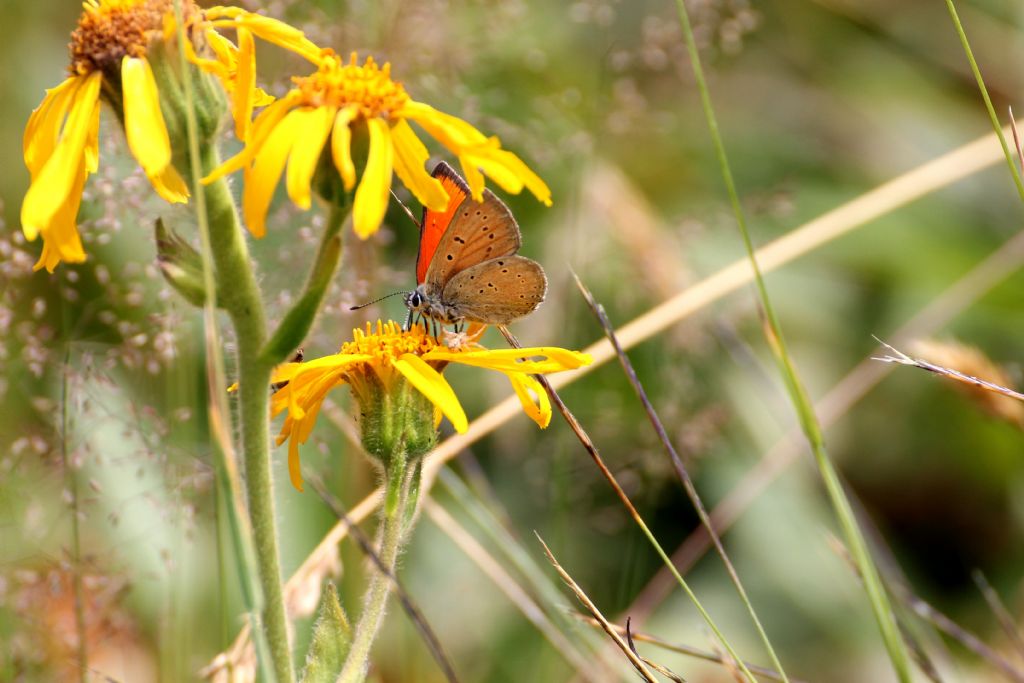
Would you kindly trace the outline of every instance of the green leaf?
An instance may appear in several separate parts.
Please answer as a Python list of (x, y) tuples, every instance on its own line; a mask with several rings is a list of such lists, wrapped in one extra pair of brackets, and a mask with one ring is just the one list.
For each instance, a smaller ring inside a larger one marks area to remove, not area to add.
[(312, 641), (306, 659), (305, 668), (301, 679), (302, 683), (333, 683), (341, 672), (351, 644), (351, 628), (339, 600), (336, 588), (331, 582), (326, 582), (322, 595), (317, 620), (314, 626)]
[(201, 256), (179, 235), (165, 226), (162, 219), (155, 220), (155, 234), (158, 264), (166, 281), (191, 304), (197, 307), (205, 306), (206, 290), (204, 284)]

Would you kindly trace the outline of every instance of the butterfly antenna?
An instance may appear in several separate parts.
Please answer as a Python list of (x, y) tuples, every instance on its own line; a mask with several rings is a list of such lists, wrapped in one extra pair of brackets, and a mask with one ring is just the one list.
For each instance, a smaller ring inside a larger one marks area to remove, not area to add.
[(416, 219), (416, 218), (410, 209), (398, 196), (393, 190), (389, 190), (391, 195), (399, 204), (403, 209), (406, 214), (410, 219), (418, 228), (422, 228), (420, 221)]
[(401, 294), (405, 294), (405, 291), (397, 291), (374, 300), (369, 302), (354, 306), (350, 306), (349, 310), (352, 311), (358, 310), (379, 302), (390, 297)]

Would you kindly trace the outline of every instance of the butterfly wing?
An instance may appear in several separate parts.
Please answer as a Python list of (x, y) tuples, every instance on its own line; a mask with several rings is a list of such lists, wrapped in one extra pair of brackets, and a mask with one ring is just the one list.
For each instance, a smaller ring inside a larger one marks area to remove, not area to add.
[(545, 298), (547, 281), (542, 267), (533, 260), (517, 255), (507, 255), (478, 263), (456, 273), (445, 286), (442, 293), (443, 300), (450, 303), (466, 320), (490, 324), (506, 324), (525, 316), (535, 310)]
[[(482, 202), (478, 203), (472, 200), (466, 187), (465, 197), (447, 220), (423, 272), (423, 277), (417, 281), (426, 284), (428, 292), (440, 293), (451, 279), (458, 273), (487, 260), (514, 254), (520, 248), (521, 240), (519, 228), (509, 209), (498, 197), (488, 190), (484, 190)], [(421, 256), (422, 260), (425, 240), (433, 238), (438, 229), (428, 225), (425, 221), (421, 241)], [(465, 188), (465, 183), (444, 163), (441, 173), (450, 174)], [(418, 260), (418, 277), (423, 263)], [(438, 171), (435, 167), (435, 178)]]
[(420, 238), (416, 266), (416, 283), (421, 284), (425, 281), (426, 273), (439, 244), (460, 205), (470, 196), (470, 189), (463, 179), (446, 162), (439, 162), (433, 171), (432, 176), (440, 181), (449, 198), (448, 205), (444, 211), (432, 211), (424, 206), (420, 229)]

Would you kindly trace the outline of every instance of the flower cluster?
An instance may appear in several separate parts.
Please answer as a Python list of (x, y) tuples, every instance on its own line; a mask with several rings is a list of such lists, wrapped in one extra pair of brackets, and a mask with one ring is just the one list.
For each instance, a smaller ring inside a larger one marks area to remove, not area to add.
[[(392, 79), (390, 64), (378, 65), (371, 56), (359, 64), (355, 53), (347, 63), (330, 50), (319, 48), (297, 29), (277, 20), (233, 7), (198, 8), (192, 0), (181, 0), (182, 15), (187, 37), (184, 47), (188, 62), (203, 73), (215, 77), (228, 98), (236, 136), (246, 144), (243, 150), (204, 178), (207, 184), (233, 171), (244, 170), (243, 214), (249, 231), (258, 238), (265, 233), (266, 214), (276, 185), (287, 166), (287, 193), (298, 207), (308, 210), (314, 190), (330, 202), (342, 202), (354, 190), (352, 211), (354, 231), (364, 239), (378, 230), (386, 210), (394, 173), (425, 207), (443, 209), (449, 197), (441, 184), (424, 170), (429, 151), (409, 123), (414, 123), (458, 157), (474, 198), (481, 201), (485, 174), (510, 194), (527, 188), (543, 203), (551, 205), (550, 188), (517, 156), (464, 121), (411, 98), (401, 83)], [(36, 267), (52, 271), (62, 261), (75, 263), (86, 259), (76, 224), (86, 178), (98, 169), (98, 140), (101, 100), (112, 105), (125, 130), (129, 148), (160, 196), (171, 203), (187, 202), (190, 190), (182, 176), (184, 121), (181, 75), (176, 60), (176, 20), (173, 0), (86, 0), (78, 27), (72, 35), (70, 77), (48, 92), (29, 120), (24, 137), (24, 158), (32, 180), (22, 206), (22, 229), (29, 240), (43, 237), (43, 252)], [(255, 37), (300, 55), (315, 66), (314, 73), (293, 79), (295, 87), (277, 102), (256, 85)], [(204, 127), (208, 139), (217, 133), (221, 110), (210, 104)], [(237, 44), (220, 34), (224, 30), (234, 30)]]
[[(101, 99), (109, 102), (123, 125), (130, 151), (145, 172), (156, 192), (169, 203), (187, 202), (189, 189), (175, 165), (173, 149), (181, 146), (180, 129), (173, 146), (166, 115), (181, 129), (182, 107), (180, 76), (173, 58), (176, 20), (173, 0), (87, 0), (77, 28), (72, 34), (70, 77), (49, 91), (29, 120), (24, 133), (23, 154), (32, 179), (21, 210), (22, 231), (29, 240), (43, 237), (43, 252), (36, 266), (51, 271), (62, 261), (76, 263), (86, 258), (77, 229), (77, 217), (86, 178), (98, 170)], [(232, 8), (214, 8), (203, 13), (191, 0), (182, 0), (182, 16), (189, 33), (186, 50), (199, 66), (217, 77), (236, 103), (233, 108), (239, 121), (251, 115), (250, 103), (268, 103), (268, 98), (253, 85), (252, 34), (311, 58), (320, 51), (296, 29), (275, 20)], [(234, 28), (239, 34), (241, 49), (216, 32), (217, 28)], [(213, 101), (207, 128), (215, 134), (219, 117)], [(196, 47), (209, 45), (215, 59), (199, 58)]]

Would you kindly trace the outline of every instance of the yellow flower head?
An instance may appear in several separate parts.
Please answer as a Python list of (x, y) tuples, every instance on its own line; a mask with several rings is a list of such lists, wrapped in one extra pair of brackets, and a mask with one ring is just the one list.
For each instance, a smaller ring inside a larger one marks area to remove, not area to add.
[(302, 491), (298, 446), (308, 439), (323, 401), (328, 392), (339, 385), (348, 384), (361, 406), (365, 419), (375, 417), (364, 413), (379, 403), (368, 400), (375, 394), (395, 395), (407, 384), (423, 396), (462, 433), (468, 428), (467, 418), (454, 391), (441, 372), (448, 363), (457, 363), (498, 371), (507, 376), (527, 415), (543, 428), (549, 424), (551, 416), (550, 403), (542, 387), (531, 375), (553, 373), (577, 368), (591, 362), (589, 355), (555, 347), (489, 350), (472, 341), (480, 334), (471, 335), (468, 342), (450, 346), (428, 334), (421, 325), (405, 331), (396, 322), (377, 322), (376, 328), (367, 323), (365, 330), (354, 330), (352, 341), (343, 344), (339, 353), (303, 363), (287, 363), (278, 367), (271, 378), (274, 383), (288, 383), (273, 395), (271, 409), (273, 415), (288, 411), (277, 444), (289, 441), (289, 471), (293, 485)]
[[(46, 267), (51, 273), (60, 261), (81, 262), (86, 258), (75, 224), (86, 177), (98, 170), (98, 142), (101, 95), (120, 111), (129, 148), (159, 195), (170, 202), (186, 202), (190, 192), (172, 162), (172, 148), (164, 113), (171, 105), (161, 102), (161, 74), (177, 67), (162, 62), (154, 75), (153, 46), (173, 44), (175, 23), (174, 0), (86, 0), (78, 25), (71, 37), (69, 78), (48, 92), (25, 126), (23, 155), (32, 180), (23, 202), (21, 216), (23, 232), (30, 241), (41, 235), (45, 245), (35, 269)], [(192, 41), (204, 36), (221, 64), (217, 70), (206, 64), (206, 70), (215, 72), (229, 91), (245, 92), (244, 102), (267, 102), (255, 86), (248, 59), (244, 69), (235, 58), (241, 50), (215, 33), (213, 28), (230, 24), (251, 39), (251, 34), (266, 37), (310, 57), (320, 51), (296, 30), (273, 20), (229, 8), (214, 8), (204, 13), (190, 0), (181, 0), (183, 16)], [(252, 110), (237, 105), (235, 114), (248, 121)], [(186, 41), (191, 57), (195, 57), (195, 46)]]
[[(286, 186), (290, 199), (303, 210), (311, 205), (311, 184), (323, 151), (329, 146), (330, 158), (347, 192), (356, 187), (352, 221), (357, 234), (364, 239), (377, 231), (387, 208), (393, 171), (424, 206), (443, 211), (449, 198), (438, 180), (430, 176), (423, 167), (430, 154), (408, 122), (413, 121), (457, 156), (474, 198), (481, 202), (485, 174), (509, 193), (519, 193), (525, 186), (541, 201), (550, 206), (550, 189), (516, 154), (502, 149), (497, 137), (487, 137), (466, 122), (410, 98), (401, 83), (392, 80), (390, 64), (378, 66), (371, 56), (360, 65), (354, 52), (348, 64), (328, 50), (318, 59), (319, 69), (309, 76), (293, 78), (295, 89), (260, 113), (254, 122), (245, 149), (203, 180), (207, 182), (244, 168), (243, 212), (248, 229), (257, 237), (264, 235), (266, 215), (274, 190), (287, 164)], [(370, 146), (359, 186), (351, 149), (353, 131), (365, 131)]]

